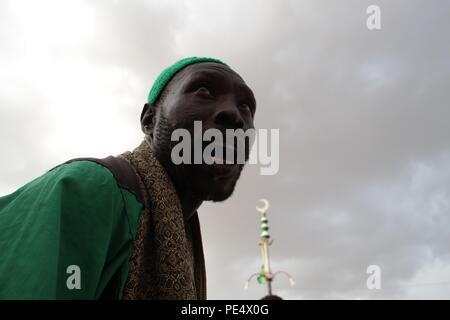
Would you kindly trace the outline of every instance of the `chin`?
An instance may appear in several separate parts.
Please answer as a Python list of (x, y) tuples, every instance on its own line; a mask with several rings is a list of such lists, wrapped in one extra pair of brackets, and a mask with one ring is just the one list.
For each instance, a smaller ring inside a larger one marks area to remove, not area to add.
[(202, 199), (205, 201), (220, 202), (225, 200), (229, 198), (233, 193), (238, 179), (240, 175), (240, 171), (237, 176), (226, 180), (220, 179), (208, 179), (202, 180), (206, 183), (201, 184), (200, 189), (198, 193), (200, 194)]
[(233, 188), (230, 190), (222, 190), (218, 191), (214, 190), (209, 193), (207, 197), (206, 201), (219, 202), (224, 201), (229, 198), (233, 194), (234, 190), (234, 185)]
[(195, 196), (204, 201), (220, 202), (229, 198), (233, 193), (237, 182), (241, 174), (243, 168), (243, 164), (233, 169), (220, 166), (199, 165), (201, 166), (189, 167), (189, 177), (188, 181), (191, 181), (191, 187)]

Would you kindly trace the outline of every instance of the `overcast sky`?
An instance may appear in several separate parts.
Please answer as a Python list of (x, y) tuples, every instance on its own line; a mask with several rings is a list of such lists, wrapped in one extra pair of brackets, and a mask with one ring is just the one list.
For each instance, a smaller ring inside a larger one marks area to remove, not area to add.
[[(274, 281), (274, 292), (286, 299), (369, 299), (450, 298), (450, 43), (447, 38), (450, 27), (450, 3), (446, 1), (397, 0), (393, 1), (241, 1), (99, 1), (1, 0), (0, 6), (0, 195), (8, 194), (57, 164), (71, 158), (83, 156), (103, 157), (133, 149), (142, 141), (138, 118), (150, 87), (160, 71), (180, 58), (193, 55), (219, 57), (237, 71), (254, 91), (258, 105), (255, 123), (258, 128), (280, 129), (280, 171), (274, 176), (261, 176), (257, 165), (247, 166), (232, 197), (224, 203), (207, 203), (199, 210), (203, 233), (208, 275), (208, 298), (213, 299), (259, 299), (267, 289), (253, 281), (248, 291), (243, 290), (246, 279), (259, 269), (262, 263), (257, 242), (259, 235), (259, 215), (255, 209), (258, 198), (267, 198), (271, 204), (268, 216), (274, 243), (271, 247), (272, 271), (285, 270), (294, 276), (296, 283), (292, 288), (282, 275)], [(381, 30), (371, 31), (366, 28), (366, 9), (372, 3), (381, 7)], [(368, 290), (366, 268), (374, 264), (382, 268), (381, 290)]]

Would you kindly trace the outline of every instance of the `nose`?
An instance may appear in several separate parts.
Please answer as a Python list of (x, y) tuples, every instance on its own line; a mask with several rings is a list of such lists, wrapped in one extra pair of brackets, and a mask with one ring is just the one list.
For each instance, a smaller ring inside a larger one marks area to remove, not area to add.
[(237, 107), (233, 102), (229, 101), (224, 103), (219, 107), (214, 116), (214, 123), (217, 125), (226, 129), (230, 128), (231, 129), (242, 129), (244, 126), (244, 122), (240, 113)]

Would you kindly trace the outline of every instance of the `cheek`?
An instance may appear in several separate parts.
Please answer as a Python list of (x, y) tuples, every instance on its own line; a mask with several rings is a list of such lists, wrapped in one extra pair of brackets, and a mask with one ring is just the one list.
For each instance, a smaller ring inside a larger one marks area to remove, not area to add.
[(176, 101), (175, 103), (167, 107), (167, 115), (166, 117), (173, 128), (186, 128), (186, 124), (189, 123), (189, 119), (192, 117), (189, 112), (190, 108), (185, 104), (181, 102), (183, 101)]
[(177, 101), (176, 105), (173, 105), (169, 112), (168, 117), (175, 128), (187, 128), (185, 129), (193, 128), (194, 124), (194, 121), (207, 121), (211, 116), (214, 109), (213, 106), (195, 101), (195, 99), (186, 99), (183, 101), (181, 100)]

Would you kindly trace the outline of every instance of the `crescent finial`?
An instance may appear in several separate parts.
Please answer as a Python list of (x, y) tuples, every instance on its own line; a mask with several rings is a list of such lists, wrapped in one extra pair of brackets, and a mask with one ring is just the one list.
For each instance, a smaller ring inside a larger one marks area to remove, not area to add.
[(259, 201), (263, 203), (263, 206), (261, 207), (256, 206), (256, 210), (262, 214), (263, 214), (268, 210), (269, 206), (269, 201), (265, 199), (259, 199)]

